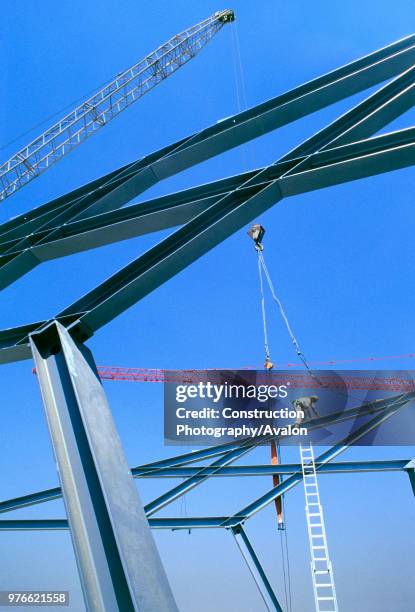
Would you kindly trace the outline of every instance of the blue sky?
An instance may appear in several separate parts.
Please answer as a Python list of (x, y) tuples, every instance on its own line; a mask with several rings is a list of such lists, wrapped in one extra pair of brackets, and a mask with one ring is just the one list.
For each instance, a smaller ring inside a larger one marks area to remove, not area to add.
[[(408, 169), (287, 199), (258, 219), (266, 228), (266, 259), (301, 345), (310, 360), (413, 353), (414, 322), (412, 297), (415, 293), (413, 222), (414, 169)], [(8, 66), (0, 81), (4, 111), (0, 117), (0, 157), (5, 160), (28, 136), (7, 147), (8, 142), (85, 95), (177, 33), (225, 6), (210, 2), (123, 2), (121, 6), (106, 0), (35, 3), (23, 0), (3, 9), (4, 31), (0, 45)], [(232, 367), (263, 363), (263, 347), (254, 252), (242, 230), (104, 328), (89, 343), (98, 364), (166, 368)], [(411, 33), (414, 14), (413, 1), (401, 0), (399, 7), (388, 1), (351, 0), (347, 3), (251, 2), (236, 0), (231, 8), (235, 9), (248, 107)], [(231, 30), (228, 26), (191, 62), (52, 169), (0, 206), (0, 223), (5, 220), (238, 111)], [(411, 561), (413, 557), (415, 504), (406, 474), (365, 475), (321, 476), (321, 490), (341, 609), (374, 612), (410, 612), (415, 594)], [(200, 530), (191, 533), (156, 533), (156, 538), (180, 608), (185, 612), (220, 610), (247, 612), (263, 610), (261, 601), (229, 532)], [(36, 380), (29, 361), (0, 367), (2, 410), (0, 469), (2, 474), (0, 498), (4, 499), (57, 485), (57, 477)], [(162, 232), (42, 265), (2, 292), (2, 328), (50, 317), (166, 235)], [(70, 589), (72, 598), (71, 611), (84, 610), (68, 533), (1, 533), (0, 589)], [(365, 92), (165, 181), (143, 195), (142, 199), (203, 183), (271, 162), (364, 97)], [(157, 384), (108, 383), (104, 384), (131, 466), (173, 454), (163, 446), (162, 387)], [(222, 514), (236, 510), (272, 485), (262, 479), (228, 480), (217, 479), (172, 505), (166, 515)], [(295, 612), (313, 609), (302, 489), (298, 487), (286, 499)], [(253, 518), (246, 527), (282, 601), (283, 595), (279, 538), (272, 506)], [(278, 317), (272, 319), (270, 342), (273, 360), (281, 364), (294, 360), (291, 343)], [(360, 449), (350, 451), (344, 458), (411, 458), (414, 448)], [(63, 517), (61, 502), (14, 513), (14, 517)], [(141, 497), (147, 501), (163, 489), (162, 482), (138, 482)], [(414, 124), (413, 110), (396, 121), (384, 131)], [(385, 369), (413, 368), (413, 361), (383, 362)], [(267, 449), (259, 449), (251, 460), (269, 461)], [(284, 451), (286, 460), (297, 460), (296, 450)]]

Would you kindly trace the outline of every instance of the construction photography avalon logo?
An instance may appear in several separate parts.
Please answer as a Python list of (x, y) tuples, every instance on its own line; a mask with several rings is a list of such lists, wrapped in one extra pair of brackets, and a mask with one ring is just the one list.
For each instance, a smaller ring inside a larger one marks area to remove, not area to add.
[(415, 8), (413, 0), (368, 0), (293, 2), (236, 0), (231, 7), (213, 2), (74, 0), (70, 3), (22, 1), (3, 5), (0, 135), (0, 387), (2, 396), (0, 522), (0, 610), (31, 608), (88, 612), (414, 612), (415, 490), (415, 207)]

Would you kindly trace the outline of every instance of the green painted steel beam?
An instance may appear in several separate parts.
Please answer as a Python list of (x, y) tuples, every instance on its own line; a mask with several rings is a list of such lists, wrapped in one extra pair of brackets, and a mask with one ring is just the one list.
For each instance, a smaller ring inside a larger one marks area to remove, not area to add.
[[(253, 177), (256, 172), (247, 173), (184, 192), (186, 200), (183, 208), (183, 194), (174, 194), (134, 208), (121, 214), (111, 208), (111, 214), (104, 214), (89, 218), (86, 223), (76, 219), (76, 212), (80, 205), (84, 208), (106, 196), (146, 168), (146, 158), (94, 182), (90, 189), (86, 186), (67, 196), (62, 214), (53, 219), (54, 226), (48, 218), (38, 231), (34, 231), (33, 221), (23, 221), (18, 228), (20, 238), (0, 243), (0, 288), (5, 286), (43, 261), (150, 232), (185, 223), (214, 201), (213, 195), (222, 194), (238, 187)], [(415, 93), (414, 78), (415, 70), (413, 66), (331, 124), (283, 157), (283, 161), (295, 160), (300, 156), (307, 156), (334, 143), (339, 145), (371, 135), (413, 105)], [(29, 235), (21, 237), (22, 228), (27, 224)], [(58, 207), (55, 201), (46, 207), (57, 211)], [(75, 221), (62, 222), (75, 216)], [(76, 204), (77, 209), (72, 209), (70, 204)], [(305, 162), (300, 160), (300, 166)], [(44, 220), (44, 214), (39, 217)]]
[[(262, 183), (244, 186), (249, 190), (247, 199), (240, 204), (238, 189), (230, 193), (164, 240), (60, 313), (55, 317), (61, 322), (76, 320), (71, 332), (79, 340), (85, 340), (104, 325), (256, 217), (286, 196), (293, 195), (409, 166), (415, 164), (415, 127), (319, 152), (309, 158), (306, 168), (288, 172), (278, 179), (273, 178), (273, 167), (261, 172)], [(27, 344), (27, 328), (33, 331), (46, 323), (0, 331), (0, 363), (28, 358), (30, 354)]]
[[(35, 244), (40, 247), (45, 243), (57, 242), (62, 236), (62, 225), (119, 208), (160, 180), (259, 136), (391, 77), (413, 65), (415, 61), (415, 35), (404, 39), (315, 79), (288, 92), (170, 145), (142, 159), (132, 163), (70, 193), (5, 224), (0, 228), (4, 250), (2, 255), (9, 255), (12, 259), (3, 259), (3, 282), (0, 281), (0, 287), (5, 286), (21, 275), (33, 269), (40, 261), (31, 249)], [(348, 114), (351, 122), (356, 122), (362, 112), (369, 116), (374, 106), (382, 104), (382, 93), (376, 97), (371, 96), (365, 106)], [(330, 126), (320, 139), (330, 140), (329, 132), (341, 131), (342, 117), (339, 124)], [(391, 84), (388, 91), (395, 87), (397, 92), (402, 91), (402, 80), (406, 78), (403, 74)], [(377, 113), (392, 116), (400, 110), (395, 100), (393, 109)], [(9, 240), (13, 240), (12, 245), (6, 246)], [(11, 254), (17, 251), (24, 251), (16, 255)], [(373, 121), (365, 121), (373, 127)], [(402, 97), (400, 104), (404, 104)]]

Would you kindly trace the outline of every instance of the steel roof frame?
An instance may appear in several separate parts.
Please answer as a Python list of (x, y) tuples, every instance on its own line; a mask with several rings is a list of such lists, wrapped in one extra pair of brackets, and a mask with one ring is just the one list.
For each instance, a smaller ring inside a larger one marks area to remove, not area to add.
[[(128, 581), (136, 569), (133, 563), (128, 567), (127, 550), (116, 534), (122, 532), (111, 500), (122, 489), (132, 491), (130, 482), (111, 484), (102, 444), (86, 414), (87, 396), (78, 390), (94, 386), (103, 406), (106, 398), (93, 381), (97, 371), (92, 356), (83, 344), (95, 331), (280, 200), (289, 196), (413, 165), (415, 161), (415, 127), (373, 137), (376, 132), (415, 103), (415, 35), (412, 35), (255, 107), (220, 122), (96, 180), (0, 226), (0, 287), (5, 287), (43, 261), (177, 225), (185, 225), (48, 321), (37, 322), (0, 332), (0, 364), (35, 356), (51, 432), (64, 486), (0, 503), (1, 513), (64, 496), (81, 573), (91, 605), (93, 586), (106, 590), (111, 582), (105, 572), (95, 582), (88, 576), (84, 565), (92, 560), (81, 550), (83, 524), (89, 520), (84, 502), (73, 503), (68, 482), (73, 478), (78, 492), (87, 491), (96, 513), (106, 512), (113, 529), (105, 535), (96, 522), (98, 537), (116, 547), (124, 569), (114, 569), (106, 556), (109, 571), (121, 572), (128, 605), (122, 609), (147, 610), (148, 604)], [(249, 442), (223, 445), (132, 469), (134, 477), (187, 477), (184, 481), (143, 508), (148, 517), (212, 476), (253, 475), (286, 474), (286, 480), (234, 514), (226, 517), (148, 518), (151, 528), (225, 527), (233, 532), (269, 609), (282, 610), (241, 525), (247, 519), (298, 484), (303, 477), (297, 466), (230, 466), (258, 444)], [(162, 179), (392, 77), (396, 78), (272, 165), (120, 210), (131, 200)], [(330, 461), (413, 400), (409, 393), (385, 401), (373, 418), (316, 459), (318, 471), (335, 473), (366, 470), (406, 471), (415, 487), (414, 461), (361, 462), (329, 465)], [(63, 519), (35, 521), (0, 521), (0, 529), (63, 529), (69, 524)], [(62, 441), (74, 440), (83, 476), (77, 475), (75, 455), (61, 459)], [(166, 611), (176, 609), (163, 578), (159, 577), (159, 589), (163, 594)], [(111, 444), (116, 445), (117, 435), (110, 418), (106, 426)], [(212, 465), (189, 468), (187, 464), (217, 456)], [(91, 482), (101, 490), (102, 507), (91, 494)], [(74, 379), (70, 356), (76, 355), (79, 373)], [(92, 541), (93, 553), (99, 557), (102, 544)], [(132, 502), (135, 513), (143, 512), (139, 501)], [(112, 594), (117, 602), (121, 592), (114, 584)], [(155, 568), (158, 554), (147, 552)], [(54, 421), (66, 431), (58, 435)], [(147, 538), (145, 525), (138, 536)]]

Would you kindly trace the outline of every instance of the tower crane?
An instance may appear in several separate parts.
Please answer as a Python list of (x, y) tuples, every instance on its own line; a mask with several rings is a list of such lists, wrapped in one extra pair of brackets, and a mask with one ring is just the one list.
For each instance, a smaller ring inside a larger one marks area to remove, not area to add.
[(42, 173), (128, 107), (194, 57), (226, 23), (232, 22), (235, 18), (232, 10), (227, 9), (215, 13), (207, 19), (176, 35), (140, 61), (117, 75), (114, 79), (31, 142), (16, 153), (0, 166), (0, 200), (4, 200)]

